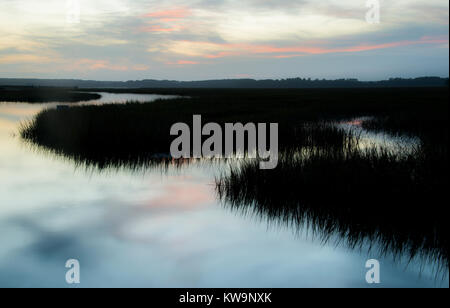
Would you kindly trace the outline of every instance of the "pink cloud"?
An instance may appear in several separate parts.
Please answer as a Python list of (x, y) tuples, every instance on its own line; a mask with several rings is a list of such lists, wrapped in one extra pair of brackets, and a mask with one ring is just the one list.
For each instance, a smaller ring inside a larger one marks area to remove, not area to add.
[(414, 41), (403, 41), (395, 42), (380, 44), (373, 44), (375, 45), (365, 44), (346, 48), (336, 49), (331, 49), (331, 52), (356, 52), (373, 50), (380, 49), (392, 48), (406, 46), (426, 44), (448, 44), (448, 39), (444, 39), (426, 38), (427, 37)]
[(158, 11), (146, 14), (145, 17), (149, 17), (153, 18), (164, 19), (170, 21), (183, 18), (190, 15), (190, 10), (185, 8), (175, 8), (177, 9), (173, 9)]
[(174, 27), (163, 27), (159, 25), (151, 25), (153, 26), (144, 27), (140, 28), (141, 32), (172, 32), (180, 30), (182, 28)]
[(304, 54), (291, 54), (289, 55), (277, 55), (273, 57), (279, 59), (287, 58), (291, 58), (304, 56)]
[(190, 11), (185, 8), (176, 8), (174, 9), (166, 10), (145, 14), (144, 17), (152, 19), (146, 23), (150, 24), (150, 26), (141, 27), (139, 30), (141, 32), (164, 33), (168, 33), (178, 31), (183, 29), (184, 27), (179, 24), (186, 17), (190, 15)]
[(405, 46), (424, 44), (443, 44), (448, 43), (448, 39), (423, 38), (415, 41), (401, 41), (388, 43), (376, 44), (363, 44), (354, 46), (339, 48), (308, 47), (304, 46), (285, 47), (263, 46), (248, 46), (247, 50), (252, 53), (263, 53), (261, 54), (270, 53), (268, 54), (277, 53), (292, 53), (315, 54), (340, 53), (353, 52), (357, 52), (398, 47)]
[(73, 70), (94, 70), (92, 71), (99, 70), (103, 70), (122, 71), (126, 71), (130, 68), (124, 65), (112, 64), (108, 61), (104, 60), (86, 59), (81, 59), (72, 62), (66, 66), (65, 65), (65, 69), (70, 71)]
[(179, 60), (175, 62), (169, 62), (166, 64), (175, 65), (192, 65), (199, 64), (199, 62), (187, 60)]
[(392, 48), (416, 45), (435, 44), (448, 44), (448, 38), (440, 37), (423, 37), (417, 40), (409, 40), (377, 44), (363, 44), (345, 47), (327, 47), (305, 46), (293, 46), (281, 47), (270, 45), (238, 44), (201, 42), (182, 41), (183, 44), (188, 47), (190, 51), (194, 50), (198, 50), (198, 56), (209, 59), (213, 59), (233, 56), (252, 55), (259, 55), (276, 58), (284, 58), (297, 57), (307, 55), (316, 55), (334, 53), (348, 53), (368, 51), (372, 50)]
[(149, 69), (150, 67), (146, 65), (134, 65), (132, 68), (133, 70), (138, 71), (145, 71)]
[(31, 54), (10, 54), (6, 55), (0, 55), (0, 64), (14, 64), (21, 63), (19, 64), (28, 63), (47, 63), (52, 61), (51, 57), (42, 56)]
[(209, 59), (213, 59), (226, 57), (231, 56), (238, 55), (242, 54), (238, 52), (227, 51), (223, 51), (221, 52), (217, 52), (219, 53), (205, 55), (204, 57)]

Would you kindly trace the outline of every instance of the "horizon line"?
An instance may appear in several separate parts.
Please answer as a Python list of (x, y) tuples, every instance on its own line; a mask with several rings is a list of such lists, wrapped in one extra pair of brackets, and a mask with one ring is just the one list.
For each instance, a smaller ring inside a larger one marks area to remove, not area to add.
[(207, 79), (187, 80), (165, 79), (139, 79), (117, 80), (102, 80), (94, 79), (72, 78), (57, 78), (15, 77), (0, 77), (0, 80), (21, 80), (64, 81), (73, 81), (96, 82), (114, 82), (118, 83), (137, 82), (147, 81), (170, 82), (197, 82), (220, 81), (242, 81), (246, 80), (251, 81), (279, 81), (296, 79), (300, 79), (310, 81), (343, 81), (341, 80), (364, 82), (377, 82), (393, 80), (397, 79), (410, 80), (425, 78), (432, 78), (449, 79), (449, 76), (445, 77), (433, 75), (420, 75), (422, 76), (410, 77), (391, 77), (383, 79), (363, 80), (353, 77), (345, 77), (329, 79), (327, 78), (299, 77), (301, 76), (294, 77), (276, 78), (227, 78)]

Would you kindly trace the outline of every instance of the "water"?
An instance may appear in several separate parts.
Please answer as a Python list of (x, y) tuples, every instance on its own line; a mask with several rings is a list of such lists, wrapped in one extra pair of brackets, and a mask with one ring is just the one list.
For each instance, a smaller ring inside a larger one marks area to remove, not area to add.
[(366, 131), (362, 126), (364, 121), (373, 119), (373, 117), (360, 117), (347, 121), (343, 121), (336, 123), (336, 126), (350, 132), (354, 135), (358, 136), (359, 140), (359, 144), (358, 146), (360, 150), (369, 149), (388, 150), (393, 153), (412, 154), (417, 148), (421, 146), (421, 140), (417, 137), (397, 135), (392, 135), (381, 132)]
[[(77, 166), (73, 162), (37, 151), (24, 144), (17, 135), (19, 123), (30, 118), (41, 109), (57, 105), (32, 105), (0, 102), (0, 287), (67, 287), (65, 280), (65, 262), (69, 259), (79, 259), (81, 266), (81, 286), (86, 287), (370, 287), (365, 281), (365, 261), (374, 258), (381, 260), (381, 287), (449, 287), (448, 278), (436, 279), (433, 264), (424, 265), (417, 261), (407, 265), (404, 261), (378, 255), (375, 248), (370, 253), (365, 249), (352, 249), (330, 242), (326, 244), (303, 231), (299, 233), (285, 226), (277, 226), (250, 214), (244, 215), (229, 209), (218, 201), (214, 184), (217, 169), (203, 164), (194, 164), (178, 169), (171, 169), (166, 173), (156, 169), (136, 172), (127, 169), (98, 171)], [(115, 95), (102, 97), (101, 103), (109, 103), (108, 99), (118, 99)], [(122, 100), (137, 99), (135, 95), (121, 95)]]
[(149, 102), (154, 101), (158, 99), (170, 99), (180, 97), (175, 95), (169, 95), (147, 94), (131, 94), (99, 92), (94, 92), (103, 96), (98, 100), (90, 101), (86, 103), (80, 103), (85, 106), (86, 104), (91, 105), (114, 104), (123, 104), (130, 101), (139, 102)]

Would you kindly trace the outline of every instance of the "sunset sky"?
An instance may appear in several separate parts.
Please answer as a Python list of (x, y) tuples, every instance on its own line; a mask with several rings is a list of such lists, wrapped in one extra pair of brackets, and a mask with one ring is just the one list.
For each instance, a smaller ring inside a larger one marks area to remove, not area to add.
[(76, 78), (106, 80), (163, 79), (192, 80), (222, 78), (284, 78), (288, 77), (335, 78), (358, 78), (364, 80), (384, 79), (390, 77), (449, 76), (449, 2), (445, 0), (381, 0), (381, 23), (372, 25), (366, 21), (366, 0), (191, 0), (152, 1), (134, 0), (79, 0), (80, 20), (68, 18), (67, 0), (0, 0), (0, 77), (29, 78)]

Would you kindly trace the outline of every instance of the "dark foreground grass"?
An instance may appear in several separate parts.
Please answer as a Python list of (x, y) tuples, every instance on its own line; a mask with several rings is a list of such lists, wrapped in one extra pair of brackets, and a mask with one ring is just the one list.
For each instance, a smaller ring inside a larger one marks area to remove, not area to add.
[[(23, 138), (60, 153), (93, 161), (97, 160), (101, 161), (106, 157), (119, 160), (138, 159), (151, 155), (168, 154), (173, 137), (169, 134), (171, 125), (178, 122), (192, 124), (192, 115), (197, 114), (202, 115), (203, 123), (212, 122), (222, 123), (274, 122), (279, 123), (280, 149), (299, 147), (307, 142), (308, 136), (314, 134), (314, 129), (307, 132), (302, 128), (305, 122), (315, 123), (326, 120), (367, 115), (381, 117), (387, 117), (400, 114), (406, 118), (409, 124), (401, 127), (402, 132), (412, 130), (416, 118), (421, 115), (423, 135), (430, 136), (441, 135), (440, 128), (446, 127), (448, 118), (448, 88), (421, 89), (371, 89), (299, 90), (198, 90), (181, 89), (173, 90), (164, 89), (163, 94), (183, 94), (191, 97), (168, 100), (162, 100), (146, 104), (131, 103), (123, 105), (89, 106), (76, 106), (63, 110), (48, 109), (38, 114), (32, 122), (24, 124), (21, 134)], [(320, 129), (315, 138), (316, 142), (320, 140), (328, 145), (342, 145), (343, 136), (335, 131)], [(140, 89), (132, 92), (146, 93), (150, 90)], [(441, 123), (440, 127), (432, 123)]]
[(76, 102), (93, 100), (100, 99), (100, 95), (96, 94), (77, 92), (73, 89), (40, 87), (0, 87), (0, 102), (16, 102), (37, 103), (60, 102)]
[[(383, 251), (412, 257), (421, 256), (437, 261), (448, 269), (448, 245), (446, 208), (448, 177), (448, 88), (418, 89), (350, 89), (328, 90), (177, 90), (151, 91), (155, 93), (187, 95), (191, 97), (158, 101), (146, 104), (130, 103), (125, 105), (79, 106), (59, 110), (51, 109), (41, 112), (21, 129), (22, 137), (48, 151), (60, 154), (82, 164), (92, 165), (99, 168), (150, 166), (173, 163), (168, 154), (173, 137), (169, 135), (170, 127), (177, 122), (192, 123), (192, 115), (201, 114), (204, 122), (230, 123), (241, 122), (279, 122), (281, 159), (276, 170), (260, 170), (257, 161), (248, 161), (217, 180), (218, 193), (226, 205), (244, 212), (255, 211), (270, 220), (300, 227), (307, 222), (326, 239), (336, 234), (354, 247), (366, 242), (379, 244)], [(362, 151), (357, 140), (347, 132), (325, 124), (327, 120), (347, 119), (359, 116), (374, 116), (373, 120), (362, 123), (365, 128), (420, 137), (421, 145), (415, 152)], [(149, 93), (144, 88), (132, 92)]]
[[(143, 166), (150, 166), (171, 164), (172, 160), (169, 153), (171, 140), (175, 137), (169, 135), (171, 125), (178, 122), (192, 123), (192, 114), (188, 111), (183, 113), (181, 107), (175, 108), (178, 103), (182, 105), (187, 102), (184, 98), (177, 101), (160, 101), (150, 104), (131, 103), (123, 105), (91, 106), (75, 107), (61, 110), (51, 109), (42, 112), (29, 122), (23, 124), (21, 128), (21, 136), (26, 140), (50, 152), (63, 155), (80, 163), (94, 166), (100, 169), (111, 167), (127, 167), (133, 169)], [(349, 137), (342, 131), (328, 124), (321, 122), (310, 122), (304, 123), (300, 123), (280, 126), (280, 149), (299, 149), (306, 147), (320, 146), (330, 148), (340, 148), (347, 142)], [(209, 114), (202, 119), (204, 124), (210, 121), (224, 123), (229, 121), (226, 116)]]
[(226, 207), (244, 214), (253, 214), (278, 225), (286, 225), (295, 229), (310, 228), (324, 241), (337, 238), (352, 248), (368, 246), (378, 248), (380, 254), (392, 254), (399, 257), (404, 256), (435, 262), (444, 273), (448, 270), (448, 217), (444, 214), (447, 206), (448, 161), (447, 152), (436, 152), (419, 149), (414, 153), (394, 153), (389, 151), (361, 150), (351, 146), (340, 150), (326, 150), (316, 149), (305, 155), (283, 155), (276, 170), (260, 170), (256, 161), (248, 161), (217, 179), (217, 192)]
[(301, 115), (301, 119), (333, 118), (339, 116), (351, 116), (366, 115), (379, 116), (398, 115), (403, 113), (433, 116), (439, 115), (438, 111), (448, 111), (449, 90), (447, 86), (440, 88), (416, 88), (340, 89), (86, 89), (82, 91), (121, 93), (152, 94), (176, 95), (201, 98), (202, 108), (211, 107), (217, 107), (217, 111), (234, 111), (237, 118), (241, 118), (248, 110), (250, 113), (270, 110), (282, 114), (291, 111), (293, 116)]

